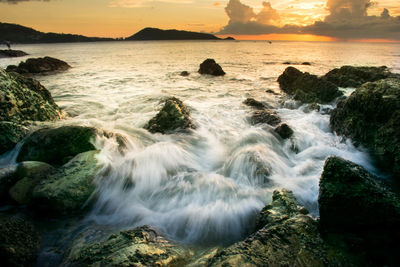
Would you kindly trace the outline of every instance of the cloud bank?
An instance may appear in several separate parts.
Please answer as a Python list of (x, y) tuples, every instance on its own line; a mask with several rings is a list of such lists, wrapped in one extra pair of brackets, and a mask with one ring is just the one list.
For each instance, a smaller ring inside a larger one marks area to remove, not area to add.
[(400, 40), (400, 16), (395, 17), (391, 16), (389, 10), (384, 8), (380, 16), (369, 16), (367, 11), (374, 4), (369, 0), (327, 0), (326, 7), (329, 13), (324, 19), (307, 26), (301, 26), (289, 24), (285, 25), (279, 25), (280, 17), (278, 11), (273, 8), (269, 2), (263, 2), (263, 8), (259, 13), (255, 13), (252, 7), (246, 5), (237, 0), (230, 0), (225, 9), (230, 21), (218, 34), (261, 34), (280, 33), (303, 34), (311, 34), (327, 36), (343, 39), (376, 39), (374, 38)]

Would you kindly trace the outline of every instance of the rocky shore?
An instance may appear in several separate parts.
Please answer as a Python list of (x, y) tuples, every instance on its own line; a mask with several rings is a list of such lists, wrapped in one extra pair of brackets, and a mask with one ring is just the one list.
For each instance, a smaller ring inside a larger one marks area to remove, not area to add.
[[(91, 230), (81, 231), (70, 238), (63, 249), (61, 266), (305, 266), (398, 266), (400, 262), (398, 257), (400, 232), (400, 196), (393, 192), (388, 183), (356, 164), (338, 157), (329, 157), (325, 162), (319, 185), (319, 217), (315, 218), (298, 202), (292, 192), (283, 188), (273, 192), (272, 201), (259, 212), (249, 234), (245, 239), (226, 246), (216, 246), (200, 250), (172, 240), (158, 229), (145, 225), (131, 229), (102, 231), (98, 237)], [(34, 264), (40, 245), (40, 234), (35, 225), (37, 216), (60, 219), (87, 215), (97, 196), (97, 182), (104, 177), (108, 170), (101, 165), (100, 151), (95, 141), (101, 138), (113, 139), (121, 148), (126, 147), (123, 136), (93, 127), (76, 125), (56, 124), (67, 116), (54, 101), (49, 91), (36, 80), (20, 75), (68, 69), (68, 64), (45, 56), (41, 59), (29, 59), (18, 66), (10, 66), (5, 70), (0, 68), (0, 154), (6, 153), (19, 145), (15, 164), (0, 168), (0, 203), (27, 210), (13, 214), (0, 212), (0, 257), (7, 266), (30, 266)], [(315, 105), (333, 102), (340, 99), (330, 118), (330, 128), (336, 133), (352, 140), (354, 144), (365, 146), (375, 158), (379, 167), (395, 180), (400, 180), (400, 78), (383, 67), (357, 67), (345, 66), (339, 69), (335, 69), (320, 77), (288, 67), (278, 79), (281, 90), (290, 97), (301, 102)], [(191, 108), (174, 96), (164, 100), (159, 111), (143, 128), (152, 134), (190, 134), (197, 126), (191, 115)], [(248, 97), (243, 103), (249, 111), (248, 125), (262, 125), (283, 143), (287, 139), (291, 139), (295, 132), (281, 117), (264, 102)], [(199, 73), (220, 76), (226, 74), (213, 59), (208, 59), (200, 65)], [(357, 87), (349, 97), (344, 97), (339, 87)], [(53, 122), (38, 127), (35, 122)]]

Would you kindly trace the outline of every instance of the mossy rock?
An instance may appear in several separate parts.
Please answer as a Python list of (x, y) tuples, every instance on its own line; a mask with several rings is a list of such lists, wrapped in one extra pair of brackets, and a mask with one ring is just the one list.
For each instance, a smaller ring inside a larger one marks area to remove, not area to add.
[(324, 79), (311, 74), (307, 72), (304, 73), (293, 67), (288, 67), (278, 78), (278, 82), (280, 86), (281, 90), (293, 97), (296, 100), (298, 100), (304, 103), (328, 103), (332, 101), (336, 98), (344, 94), (338, 90), (337, 86), (330, 82)]
[(281, 121), (281, 120), (277, 113), (269, 109), (266, 108), (262, 109), (254, 110), (249, 118), (249, 122), (253, 125), (260, 124), (264, 124), (262, 123), (268, 124), (272, 126), (274, 126), (278, 125)]
[(24, 138), (28, 131), (26, 127), (16, 123), (4, 121), (0, 121), (0, 154), (2, 154), (10, 150), (15, 147), (15, 145), (19, 142)]
[(42, 211), (50, 211), (56, 214), (74, 212), (78, 213), (84, 210), (89, 199), (96, 189), (95, 179), (99, 174), (101, 166), (100, 166), (96, 157), (99, 151), (89, 151), (77, 155), (70, 161), (49, 175), (36, 186), (32, 193), (32, 200), (31, 204), (36, 208)]
[(62, 115), (60, 108), (55, 103), (49, 91), (37, 81), (33, 79), (24, 77), (16, 73), (8, 73), (3, 69), (0, 68), (0, 121), (8, 121), (18, 123), (28, 120), (35, 121), (50, 121), (59, 119)]
[(17, 159), (18, 162), (27, 161), (39, 161), (48, 163), (54, 165), (61, 165), (69, 161), (73, 157), (78, 154), (86, 151), (95, 150), (95, 146), (93, 145), (95, 137), (98, 132), (95, 128), (80, 126), (64, 126), (57, 128), (44, 128), (36, 131), (26, 138)]
[(17, 165), (11, 165), (0, 168), (0, 200), (4, 201), (9, 199), (9, 195), (8, 192), (11, 187), (18, 181), (18, 177), (16, 174)]
[(149, 132), (154, 133), (169, 133), (175, 131), (184, 130), (196, 128), (191, 121), (190, 116), (190, 112), (188, 108), (184, 105), (182, 101), (174, 97), (166, 99), (164, 106), (160, 111), (155, 117), (151, 119), (145, 127)]

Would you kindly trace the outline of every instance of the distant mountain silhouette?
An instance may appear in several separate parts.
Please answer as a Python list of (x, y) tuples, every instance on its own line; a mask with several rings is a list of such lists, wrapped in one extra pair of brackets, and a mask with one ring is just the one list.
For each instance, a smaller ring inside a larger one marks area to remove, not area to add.
[(172, 30), (163, 30), (155, 28), (144, 28), (135, 34), (125, 39), (126, 40), (183, 40), (221, 40), (221, 39), (211, 34), (202, 33), (186, 31)]
[(13, 43), (52, 43), (75, 42), (82, 42), (105, 41), (111, 41), (116, 39), (109, 38), (89, 37), (80, 35), (70, 34), (46, 33), (40, 32), (28, 27), (25, 27), (20, 25), (7, 23), (0, 23), (0, 43), (4, 43), (5, 41), (9, 41)]

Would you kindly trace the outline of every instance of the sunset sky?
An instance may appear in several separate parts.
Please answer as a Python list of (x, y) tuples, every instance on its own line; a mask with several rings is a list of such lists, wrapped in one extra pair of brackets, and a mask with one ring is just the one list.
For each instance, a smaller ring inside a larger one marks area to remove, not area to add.
[(400, 0), (272, 0), (268, 2), (259, 0), (232, 0), (226, 1), (194, 0), (56, 0), (0, 0), (0, 22), (15, 23), (30, 27), (45, 32), (73, 33), (91, 36), (116, 37), (127, 37), (145, 27), (155, 27), (165, 29), (174, 29), (209, 32), (222, 36), (234, 36), (239, 39), (260, 39), (313, 40), (400, 40)]

